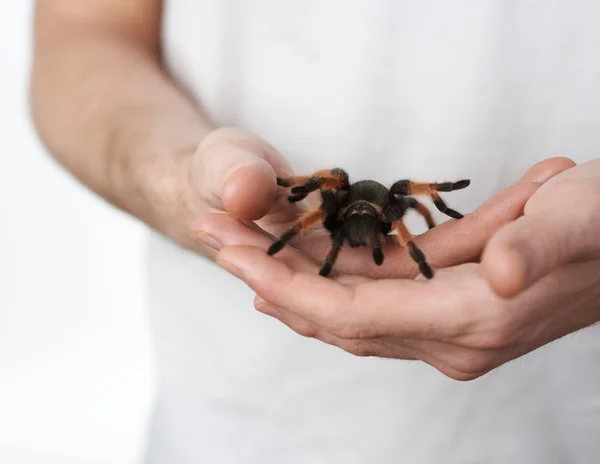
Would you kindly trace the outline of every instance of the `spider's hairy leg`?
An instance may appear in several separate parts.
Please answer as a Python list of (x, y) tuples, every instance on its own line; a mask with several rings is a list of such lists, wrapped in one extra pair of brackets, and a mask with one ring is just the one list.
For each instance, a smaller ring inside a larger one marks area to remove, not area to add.
[(453, 218), (458, 219), (463, 218), (462, 214), (448, 207), (437, 192), (448, 192), (463, 189), (470, 185), (470, 180), (461, 180), (457, 182), (432, 183), (416, 182), (408, 180), (402, 180), (397, 182), (391, 187), (390, 192), (394, 195), (428, 195), (432, 200), (437, 209), (443, 213)]
[(310, 177), (308, 176), (292, 176), (294, 177), (284, 178), (277, 177), (277, 185), (284, 187), (290, 187), (292, 186), (306, 183)]
[(319, 275), (326, 277), (330, 274), (337, 259), (337, 257), (345, 239), (342, 226), (334, 231), (331, 235), (332, 243), (332, 247), (330, 251), (325, 259), (324, 263), (320, 270)]
[(304, 199), (311, 192), (318, 190), (334, 190), (347, 189), (349, 185), (349, 179), (346, 172), (339, 168), (335, 168), (330, 170), (321, 170), (314, 173), (310, 176), (298, 176), (287, 178), (277, 178), (278, 185), (285, 187), (291, 187), (291, 194), (288, 198), (290, 202), (296, 202)]
[(384, 260), (383, 248), (384, 242), (384, 238), (382, 234), (378, 232), (374, 232), (368, 241), (370, 246), (372, 250), (372, 255), (374, 262), (378, 265), (382, 265)]
[(419, 214), (423, 217), (426, 222), (429, 229), (435, 228), (436, 224), (431, 213), (428, 208), (413, 197), (405, 197), (407, 206), (412, 209), (413, 209)]
[(430, 192), (430, 196), (432, 199), (434, 204), (439, 211), (455, 219), (459, 219), (463, 218), (463, 215), (457, 211), (449, 208), (439, 195), (437, 192)]
[(326, 214), (321, 208), (308, 212), (299, 217), (290, 228), (283, 233), (278, 240), (273, 243), (268, 250), (268, 255), (273, 255), (281, 251), (288, 242), (301, 231), (309, 228), (317, 222), (325, 220)]
[(442, 192), (449, 192), (466, 188), (470, 185), (470, 180), (466, 179), (455, 182), (451, 182), (437, 183), (431, 184), (433, 188), (437, 191)]
[(393, 227), (398, 233), (398, 238), (402, 246), (408, 248), (411, 257), (418, 265), (422, 275), (429, 279), (433, 278), (433, 271), (426, 258), (423, 252), (416, 246), (414, 237), (409, 231), (401, 218), (393, 223)]
[(462, 180), (455, 182), (432, 183), (422, 182), (416, 182), (404, 179), (394, 183), (391, 189), (395, 194), (412, 195), (428, 194), (432, 191), (449, 192), (466, 188), (470, 185), (470, 180)]

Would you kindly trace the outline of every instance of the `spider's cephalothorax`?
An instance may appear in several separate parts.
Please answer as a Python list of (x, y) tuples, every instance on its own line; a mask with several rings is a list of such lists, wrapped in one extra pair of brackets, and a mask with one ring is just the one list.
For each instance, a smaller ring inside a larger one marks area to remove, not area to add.
[(402, 180), (394, 183), (390, 189), (379, 183), (371, 180), (363, 180), (350, 184), (348, 176), (343, 170), (337, 169), (319, 171), (310, 176), (300, 176), (276, 179), (280, 187), (291, 187), (289, 202), (302, 201), (310, 192), (319, 190), (322, 198), (320, 207), (303, 215), (269, 247), (268, 254), (273, 255), (280, 251), (295, 235), (319, 222), (331, 233), (332, 247), (320, 271), (321, 275), (326, 276), (330, 274), (338, 254), (344, 242), (348, 243), (350, 247), (370, 246), (375, 264), (382, 265), (384, 257), (382, 249), (386, 235), (395, 229), (400, 244), (407, 248), (413, 260), (418, 264), (420, 272), (427, 278), (433, 278), (433, 272), (422, 251), (416, 246), (413, 235), (408, 230), (402, 219), (408, 209), (413, 209), (423, 217), (430, 229), (436, 226), (431, 214), (427, 207), (410, 195), (428, 195), (438, 210), (453, 218), (460, 219), (463, 215), (447, 207), (437, 192), (446, 192), (466, 188), (470, 183), (469, 179), (456, 182), (424, 183)]

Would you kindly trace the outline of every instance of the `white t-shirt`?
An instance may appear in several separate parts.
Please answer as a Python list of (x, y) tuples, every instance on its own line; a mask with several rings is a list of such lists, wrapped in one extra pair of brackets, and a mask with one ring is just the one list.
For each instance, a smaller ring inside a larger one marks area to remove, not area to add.
[[(447, 198), (455, 208), (466, 213), (519, 178), (535, 162), (551, 156), (569, 156), (580, 162), (600, 156), (600, 2), (552, 0), (493, 1), (309, 0), (167, 0), (164, 9), (164, 50), (169, 70), (219, 124), (243, 126), (272, 142), (301, 173), (336, 164), (346, 169), (354, 180), (371, 177), (387, 184), (402, 178), (442, 180), (472, 179), (472, 186)], [(280, 323), (253, 310), (251, 290), (212, 263), (153, 235), (149, 252), (149, 299), (162, 384), (150, 439), (149, 462), (165, 464), (372, 464), (504, 464), (599, 463), (600, 459), (600, 326), (569, 336), (472, 382), (456, 382), (421, 363), (353, 356), (321, 342), (299, 336)]]

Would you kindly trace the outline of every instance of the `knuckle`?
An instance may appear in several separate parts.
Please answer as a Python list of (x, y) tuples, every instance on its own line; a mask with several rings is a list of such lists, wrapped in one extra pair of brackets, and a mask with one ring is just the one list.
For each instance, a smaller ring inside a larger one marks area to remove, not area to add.
[(343, 320), (335, 322), (330, 326), (329, 331), (334, 335), (339, 338), (347, 340), (356, 340), (368, 338), (372, 337), (372, 332), (356, 322)]
[(309, 338), (314, 338), (317, 336), (318, 332), (317, 328), (311, 324), (303, 323), (301, 324), (296, 324), (291, 327), (295, 332), (304, 337)]
[(491, 356), (477, 352), (469, 351), (454, 359), (449, 363), (452, 368), (458, 375), (468, 379), (473, 379), (478, 377), (491, 370), (494, 366), (493, 359)]
[(350, 340), (359, 338), (359, 332), (358, 328), (351, 324), (344, 322), (335, 322), (330, 328), (331, 333), (337, 337), (344, 339)]
[(318, 326), (304, 319), (294, 316), (282, 312), (279, 316), (279, 320), (288, 327), (300, 336), (308, 338), (318, 338), (319, 332)]
[(360, 357), (369, 357), (376, 356), (377, 352), (372, 345), (366, 342), (358, 340), (360, 341), (354, 341), (349, 343), (344, 346), (344, 350), (355, 356)]
[(465, 382), (472, 381), (482, 376), (484, 373), (473, 374), (458, 372), (460, 371), (455, 371), (451, 373), (447, 373), (446, 375), (452, 379), (461, 382)]

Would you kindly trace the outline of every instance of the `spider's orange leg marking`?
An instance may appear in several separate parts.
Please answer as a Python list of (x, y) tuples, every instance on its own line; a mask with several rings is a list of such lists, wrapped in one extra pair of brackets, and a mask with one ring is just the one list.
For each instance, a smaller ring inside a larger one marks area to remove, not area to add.
[(426, 222), (429, 229), (433, 229), (436, 225), (431, 213), (427, 207), (421, 203), (416, 200), (415, 199), (416, 204), (414, 208), (416, 212), (422, 216)]
[(470, 185), (470, 180), (463, 180), (456, 182), (432, 183), (415, 182), (407, 180), (403, 180), (395, 183), (392, 187), (391, 192), (397, 195), (426, 195), (430, 197), (438, 210), (447, 215), (453, 218), (458, 219), (463, 218), (462, 214), (448, 207), (437, 192), (448, 192), (463, 189)]
[(310, 176), (296, 176), (288, 178), (277, 178), (278, 185), (284, 187), (291, 187), (291, 194), (288, 198), (290, 202), (296, 202), (304, 199), (309, 193), (320, 189), (324, 191), (331, 190), (337, 190), (347, 188), (348, 184), (348, 175), (342, 170), (337, 168), (330, 170), (320, 170), (314, 173)]
[(268, 255), (273, 255), (280, 251), (290, 240), (300, 232), (309, 228), (319, 221), (323, 221), (326, 217), (326, 214), (321, 208), (308, 212), (299, 217), (290, 228), (283, 233), (279, 239), (272, 244), (268, 250)]
[(281, 178), (277, 177), (277, 185), (284, 187), (291, 187), (296, 185), (300, 185), (305, 183), (309, 180), (310, 176), (291, 176), (293, 177), (285, 178)]
[(427, 278), (430, 279), (433, 277), (433, 271), (426, 258), (423, 252), (416, 246), (414, 237), (401, 219), (394, 222), (393, 225), (394, 229), (398, 232), (398, 238), (400, 243), (403, 247), (408, 248), (411, 258), (418, 264), (420, 272)]

